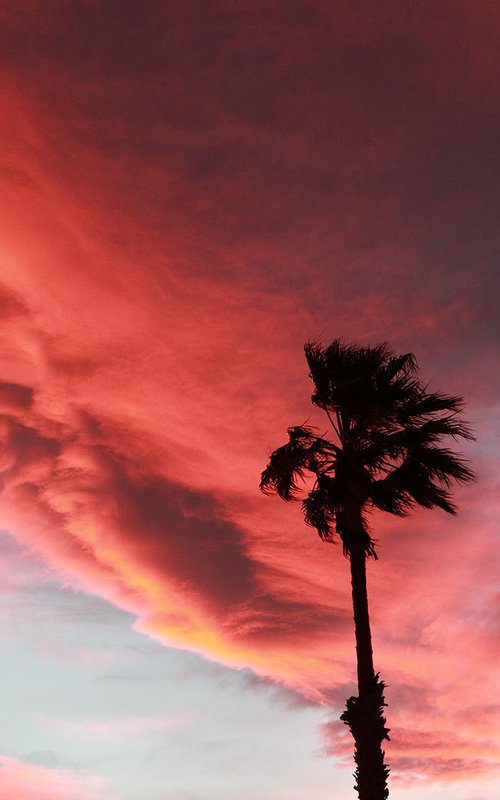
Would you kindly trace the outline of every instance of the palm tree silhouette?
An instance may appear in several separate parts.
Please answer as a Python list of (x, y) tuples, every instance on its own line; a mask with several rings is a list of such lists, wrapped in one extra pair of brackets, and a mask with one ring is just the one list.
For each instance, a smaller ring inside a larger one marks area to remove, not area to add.
[(268, 465), (262, 474), (260, 487), (265, 494), (277, 493), (285, 502), (297, 499), (300, 492), (299, 482), (308, 471), (316, 478), (313, 487), (301, 502), (306, 523), (315, 528), (323, 541), (333, 542), (337, 533), (350, 562), (357, 662), (358, 696), (349, 698), (341, 720), (348, 725), (354, 739), (355, 785), (360, 800), (384, 800), (388, 797), (387, 778), (390, 771), (384, 762), (383, 740), (389, 738), (383, 711), (385, 685), (374, 670), (366, 584), (366, 558), (377, 558), (375, 542), (369, 530), (365, 514), (374, 508), (404, 517), (416, 506), (427, 508), (439, 507), (452, 515), (456, 510), (449, 491), (453, 482), (467, 482), (475, 477), (463, 459), (441, 443), (443, 437), (473, 439), (470, 429), (459, 417), (463, 404), (462, 398), (432, 392), (417, 378), (417, 364), (413, 354), (394, 355), (385, 343), (372, 347), (361, 347), (336, 340), (324, 349), (318, 342), (305, 344), (305, 353), (314, 387), (312, 402), (324, 411), (334, 432), (333, 441), (318, 435), (315, 428), (303, 425), (288, 428), (289, 442), (271, 453)]

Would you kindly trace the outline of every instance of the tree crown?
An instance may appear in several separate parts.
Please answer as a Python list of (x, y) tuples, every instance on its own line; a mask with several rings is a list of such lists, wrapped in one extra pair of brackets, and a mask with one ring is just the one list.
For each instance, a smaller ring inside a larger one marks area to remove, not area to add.
[(301, 500), (306, 523), (315, 528), (324, 541), (333, 541), (336, 533), (341, 537), (346, 556), (358, 542), (368, 555), (376, 557), (374, 542), (368, 531), (365, 513), (374, 507), (404, 517), (416, 506), (427, 508), (439, 507), (449, 513), (457, 513), (449, 491), (454, 482), (467, 482), (475, 477), (464, 458), (443, 444), (443, 439), (474, 438), (468, 425), (461, 417), (463, 402), (461, 397), (432, 392), (419, 380), (417, 363), (413, 354), (394, 355), (386, 343), (370, 347), (362, 347), (337, 339), (325, 348), (315, 341), (305, 344), (305, 352), (314, 388), (312, 402), (326, 413), (335, 435), (331, 441), (318, 434), (315, 428), (303, 425), (288, 428), (289, 441), (271, 454), (268, 465), (262, 473), (260, 487), (267, 494), (277, 493), (285, 501), (299, 499), (300, 483), (309, 471), (315, 478), (313, 489)]

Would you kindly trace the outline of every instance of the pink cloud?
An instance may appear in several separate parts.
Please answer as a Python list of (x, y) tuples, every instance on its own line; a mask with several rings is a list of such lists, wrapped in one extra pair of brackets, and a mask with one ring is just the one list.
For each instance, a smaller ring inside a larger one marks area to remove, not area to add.
[[(473, 419), (491, 410), (498, 390), (495, 362), (498, 292), (492, 267), (497, 221), (491, 214), (498, 187), (494, 164), (498, 101), (497, 28), (467, 3), (442, 4), (429, 18), (402, 13), (399, 3), (355, 21), (350, 10), (321, 3), (306, 23), (292, 2), (282, 11), (255, 3), (244, 22), (221, 2), (218, 18), (200, 9), (202, 23), (194, 29), (178, 9), (167, 27), (157, 9), (147, 53), (129, 47), (127, 63), (110, 62), (108, 19), (97, 28), (90, 11), (80, 21), (80, 48), (67, 49), (76, 21), (63, 8), (53, 21), (29, 11), (29, 25), (43, 32), (38, 53), (10, 47), (1, 81), (6, 97), (1, 137), (2, 199), (0, 370), (2, 522), (73, 582), (136, 614), (137, 628), (172, 646), (184, 647), (296, 688), (315, 702), (340, 704), (353, 689), (354, 655), (347, 569), (339, 549), (324, 547), (304, 528), (298, 511), (257, 495), (259, 472), (289, 423), (319, 419), (311, 409), (302, 345), (311, 336), (390, 340), (396, 349), (415, 349), (438, 388), (467, 394)], [(464, 512), (455, 520), (424, 513), (405, 523), (377, 516), (374, 525), (382, 556), (369, 572), (376, 660), (390, 686), (391, 758), (435, 778), (488, 772), (498, 746), (494, 741), (498, 686), (490, 665), (498, 647), (495, 585), (498, 452), (493, 417), (479, 424), (486, 435), (473, 452), (482, 482), (459, 496)], [(12, 8), (1, 13), (14, 41), (21, 11)], [(112, 40), (127, 43), (130, 31), (121, 19)], [(463, 692), (475, 675), (473, 699)]]
[(26, 764), (16, 759), (5, 756), (0, 756), (0, 793), (3, 800), (113, 800), (112, 795), (107, 791), (103, 780), (95, 776), (68, 770), (56, 770), (30, 764)]

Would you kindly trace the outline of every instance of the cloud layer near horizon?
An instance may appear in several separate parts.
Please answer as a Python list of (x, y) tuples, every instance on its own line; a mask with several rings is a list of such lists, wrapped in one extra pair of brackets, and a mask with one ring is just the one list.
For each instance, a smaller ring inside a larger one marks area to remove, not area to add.
[[(149, 13), (133, 20), (134, 4), (117, 21), (115, 3), (73, 14), (54, 1), (42, 20), (17, 4), (3, 11), (6, 60), (2, 80), (6, 112), (2, 135), (1, 356), (3, 524), (85, 588), (138, 615), (137, 627), (165, 642), (284, 683), (312, 700), (341, 706), (353, 687), (354, 661), (347, 567), (338, 549), (324, 547), (303, 527), (297, 508), (286, 508), (257, 494), (258, 477), (270, 449), (281, 443), (285, 428), (312, 414), (302, 346), (307, 338), (343, 336), (369, 342), (388, 339), (397, 350), (415, 350), (435, 388), (466, 394), (481, 442), (468, 452), (479, 471), (481, 484), (457, 495), (462, 512), (456, 520), (422, 513), (404, 524), (381, 517), (373, 521), (382, 556), (369, 573), (377, 664), (390, 687), (391, 761), (397, 771), (448, 780), (490, 773), (498, 759), (498, 690), (490, 665), (498, 655), (498, 567), (494, 542), (498, 512), (498, 376), (490, 369), (498, 343), (496, 246), (498, 86), (493, 6), (474, 13), (466, 2), (412, 14), (355, 15), (347, 5), (277, 3), (236, 14), (230, 3), (178, 4), (147, 3)], [(337, 724), (324, 732), (333, 752), (343, 753), (342, 731)], [(138, 25), (149, 47), (135, 48)]]
[(3, 800), (114, 800), (107, 792), (102, 782), (99, 778), (76, 771), (49, 768), (33, 763), (24, 763), (16, 759), (0, 755), (0, 790)]

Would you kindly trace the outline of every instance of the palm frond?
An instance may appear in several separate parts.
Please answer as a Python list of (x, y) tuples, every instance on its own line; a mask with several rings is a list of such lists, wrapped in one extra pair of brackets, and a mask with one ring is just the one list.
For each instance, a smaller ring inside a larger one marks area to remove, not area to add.
[(391, 356), (381, 367), (379, 371), (379, 381), (383, 381), (390, 384), (396, 377), (401, 376), (407, 377), (416, 374), (418, 367), (416, 359), (413, 353), (407, 353), (399, 356)]
[(268, 464), (261, 475), (260, 488), (265, 494), (277, 493), (283, 500), (290, 501), (296, 499), (300, 489), (299, 481), (303, 480), (306, 470), (316, 474), (331, 463), (337, 449), (334, 445), (316, 434), (314, 428), (305, 426), (294, 426), (288, 428), (289, 442), (275, 450), (270, 456)]
[(414, 454), (414, 458), (418, 460), (419, 465), (424, 468), (427, 474), (434, 479), (436, 479), (447, 487), (451, 486), (453, 482), (459, 482), (464, 483), (473, 480), (475, 476), (463, 458), (447, 448), (431, 447), (422, 447)]
[[(451, 494), (446, 488), (449, 484), (448, 480), (444, 481), (437, 476), (436, 472), (422, 461), (408, 457), (400, 466), (396, 468), (385, 478), (379, 481), (375, 481), (371, 491), (371, 497), (373, 504), (380, 508), (382, 503), (393, 495), (395, 503), (399, 509), (396, 513), (400, 516), (405, 516), (416, 504), (428, 509), (437, 506), (452, 514), (456, 513), (456, 508), (451, 500)], [(444, 482), (444, 487), (438, 484)]]
[(370, 494), (370, 500), (373, 506), (388, 513), (401, 517), (407, 516), (410, 512), (414, 504), (407, 493), (388, 479), (379, 479), (372, 483)]
[(315, 341), (305, 344), (305, 353), (315, 390), (311, 402), (322, 408), (336, 411), (346, 420), (355, 420), (373, 404), (374, 397), (377, 393), (377, 377), (390, 361), (391, 355), (389, 348), (385, 343), (371, 347), (362, 347), (346, 344), (338, 338), (325, 348)]
[(287, 443), (277, 449), (271, 454), (268, 464), (261, 474), (260, 488), (263, 493), (270, 494), (276, 493), (283, 499), (287, 501), (295, 499), (299, 490), (298, 479), (303, 479), (304, 471), (307, 461), (306, 452), (301, 453)]
[(342, 541), (344, 555), (349, 558), (353, 549), (361, 547), (365, 553), (366, 557), (371, 557), (377, 560), (377, 555), (375, 547), (376, 543), (370, 535), (369, 530), (365, 516), (361, 513), (356, 523), (349, 519), (350, 514), (339, 508), (336, 517), (336, 530)]
[(318, 342), (310, 342), (305, 345), (304, 349), (310, 372), (310, 376), (314, 385), (315, 391), (311, 398), (313, 403), (321, 407), (328, 405), (328, 401), (330, 394), (330, 383), (331, 379), (327, 367), (323, 349)]
[(416, 417), (418, 418), (442, 412), (449, 412), (454, 415), (459, 413), (463, 410), (464, 400), (459, 396), (453, 396), (442, 393), (432, 392), (427, 392), (427, 386), (421, 386), (420, 391), (413, 396), (409, 396), (400, 409), (400, 415), (401, 421), (405, 423)]
[(468, 424), (452, 415), (445, 416), (428, 419), (424, 423), (417, 425), (413, 424), (405, 426), (404, 431), (407, 432), (408, 438), (412, 437), (421, 444), (437, 442), (443, 436), (450, 436), (455, 439), (460, 437), (469, 440), (474, 440), (474, 436), (472, 433)]
[(302, 507), (306, 523), (316, 529), (321, 539), (330, 542), (334, 540), (334, 527), (337, 507), (339, 500), (337, 487), (334, 479), (324, 475), (319, 475), (314, 488), (302, 502)]
[(426, 474), (413, 474), (411, 482), (407, 482), (407, 491), (416, 504), (427, 509), (438, 507), (450, 514), (455, 515), (457, 510), (456, 506), (452, 501), (451, 493), (428, 478)]
[(430, 447), (439, 443), (444, 435), (456, 439), (460, 437), (470, 440), (475, 439), (468, 424), (450, 415), (445, 417), (430, 419), (418, 425), (409, 424), (401, 428), (389, 424), (384, 428), (371, 431), (368, 444), (360, 446), (360, 455), (368, 467), (377, 468), (385, 458), (396, 459), (407, 455), (423, 447)]

